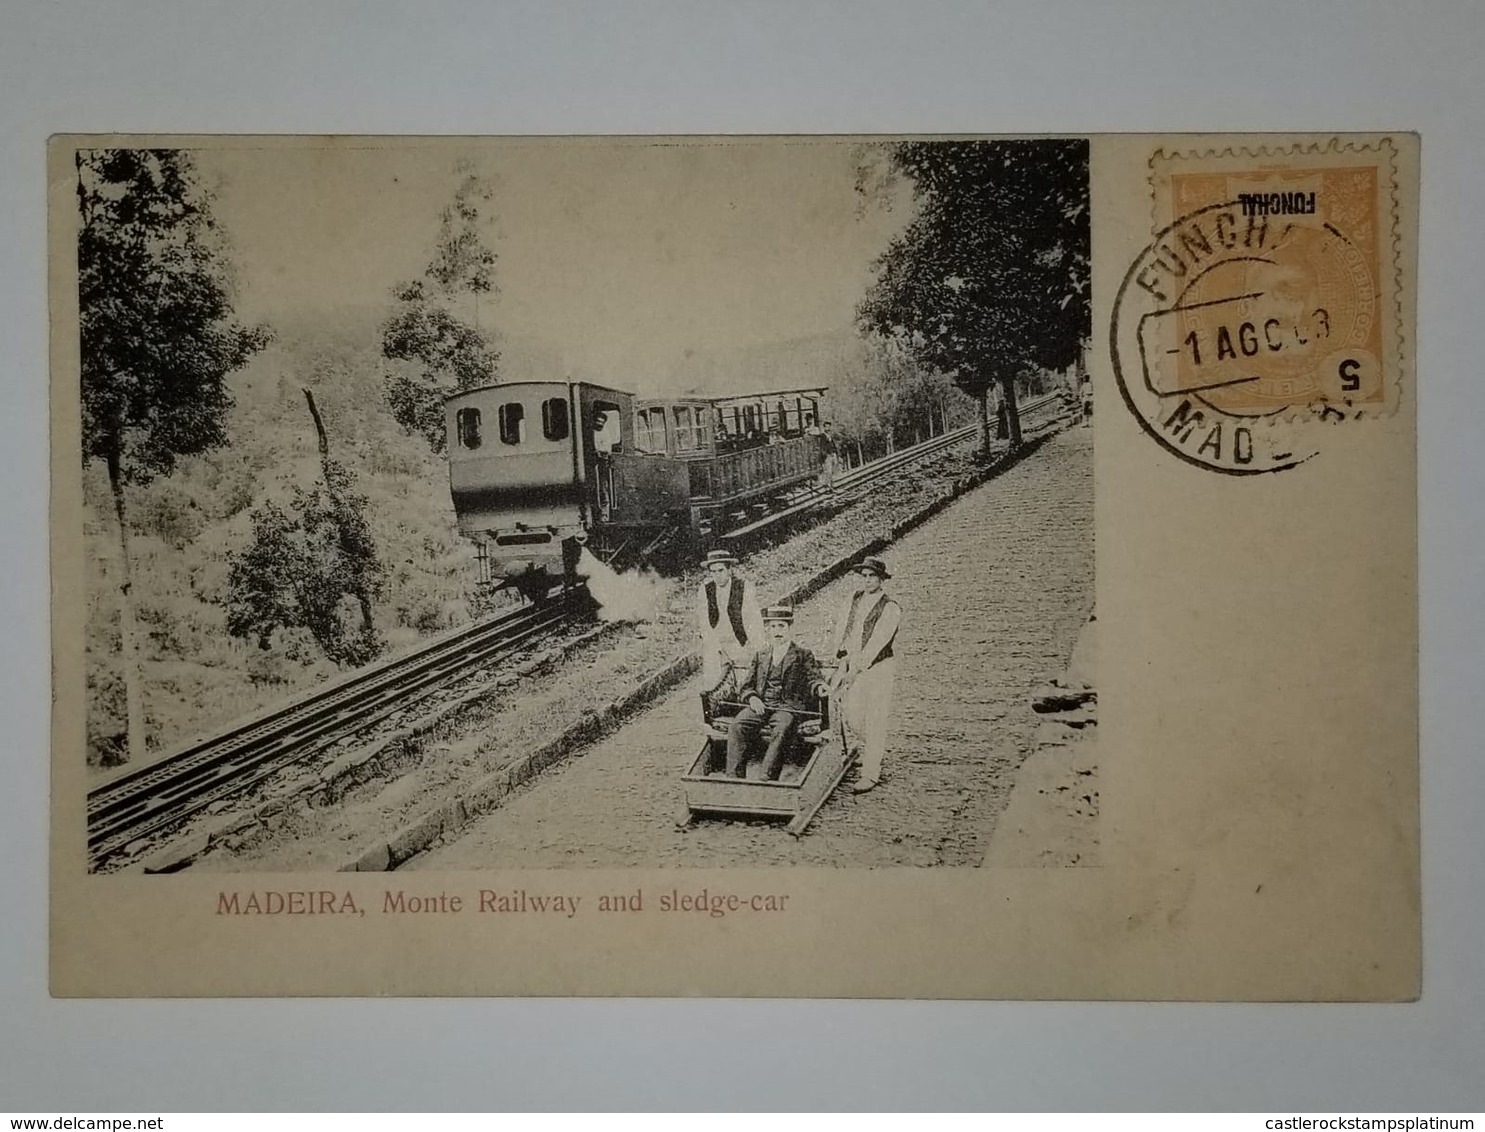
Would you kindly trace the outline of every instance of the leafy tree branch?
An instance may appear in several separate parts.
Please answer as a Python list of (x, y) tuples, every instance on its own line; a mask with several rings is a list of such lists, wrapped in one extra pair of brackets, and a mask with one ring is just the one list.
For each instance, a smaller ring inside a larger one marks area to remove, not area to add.
[[(394, 288), (395, 309), (382, 328), (382, 353), (392, 365), (385, 374), (385, 395), (394, 418), (410, 434), (423, 436), (436, 453), (445, 446), (443, 402), (452, 393), (496, 381), (500, 355), (488, 333), (478, 324), (481, 299), (495, 293), (494, 272), (497, 257), (484, 241), (484, 212), (494, 193), (488, 180), (466, 173), (450, 204), (443, 210), (432, 256), (422, 276)], [(464, 317), (464, 307), (473, 307), (473, 321)]]
[(949, 377), (980, 404), (983, 444), (989, 452), (989, 391), (1000, 387), (1013, 446), (1021, 443), (1015, 384), (1018, 377), (1037, 368), (1060, 369), (1073, 364), (1090, 332), (1088, 148), (1084, 140), (1027, 141), (905, 142), (890, 148), (891, 168), (912, 183), (916, 209), (913, 219), (877, 261), (875, 282), (858, 310), (858, 322), (865, 332), (897, 343), (925, 366)]

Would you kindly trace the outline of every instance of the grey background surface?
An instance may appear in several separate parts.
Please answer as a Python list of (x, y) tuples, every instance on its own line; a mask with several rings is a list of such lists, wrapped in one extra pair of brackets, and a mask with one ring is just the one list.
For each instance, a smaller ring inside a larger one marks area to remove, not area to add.
[[(56, 1112), (347, 1108), (838, 1107), (1044, 1109), (1448, 1110), (1483, 1106), (1477, 1071), (1485, 1043), (1480, 798), (1485, 795), (1477, 714), (1483, 622), (1475, 591), (1482, 546), (1479, 439), (1485, 111), (1476, 62), (1485, 54), (1485, 9), (1473, 3), (1272, 3), (810, 4), (5, 3), (0, 10), (0, 474), (3, 492), (4, 755), (0, 813), (0, 1111)], [(1425, 995), (1418, 1005), (1375, 1007), (656, 1001), (51, 1001), (46, 992), (48, 622), (44, 140), (58, 131), (432, 133), (944, 132), (1419, 129), (1423, 136), (1420, 344)]]

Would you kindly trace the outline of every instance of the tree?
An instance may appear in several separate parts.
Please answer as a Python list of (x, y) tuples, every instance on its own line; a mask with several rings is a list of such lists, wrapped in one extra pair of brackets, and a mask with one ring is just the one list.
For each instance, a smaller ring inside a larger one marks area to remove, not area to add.
[[(445, 447), (444, 401), (452, 393), (492, 382), (496, 377), (500, 355), (479, 323), (481, 297), (495, 293), (493, 276), (496, 256), (483, 241), (481, 204), (489, 202), (494, 194), (488, 181), (466, 172), (450, 204), (442, 211), (433, 256), (421, 277), (397, 285), (393, 292), (397, 307), (382, 329), (382, 354), (395, 365), (385, 375), (385, 393), (393, 416), (410, 434), (423, 436), (436, 453)], [(472, 308), (472, 321), (465, 318), (465, 308)]]
[(212, 196), (197, 178), (189, 155), (182, 150), (78, 150), (76, 161), (80, 226), (78, 245), (83, 460), (99, 460), (107, 470), (120, 544), (119, 616), (121, 673), (125, 687), (128, 758), (144, 755), (146, 737), (132, 588), (126, 488), (172, 472), (178, 459), (226, 444), (225, 422), (232, 400), (224, 380), (269, 341), (266, 330), (244, 328), (233, 316), (227, 249), (211, 213)]
[(863, 458), (867, 449), (891, 451), (899, 440), (911, 444), (946, 420), (964, 398), (943, 375), (925, 369), (898, 341), (877, 339), (870, 342), (862, 358), (854, 360), (833, 377), (827, 397), (833, 434), (840, 440), (854, 445)]
[(866, 461), (868, 450), (885, 449), (898, 413), (900, 393), (892, 368), (886, 361), (885, 350), (873, 350), (858, 363), (854, 362), (832, 379), (827, 395), (828, 415), (835, 440), (856, 446), (858, 463)]
[[(252, 512), (253, 537), (246, 548), (229, 559), (227, 629), (233, 636), (256, 639), (260, 648), (269, 648), (275, 629), (306, 627), (328, 660), (347, 668), (367, 663), (382, 652), (383, 642), (374, 625), (372, 603), (382, 596), (386, 575), (365, 517), (367, 498), (356, 492), (353, 474), (330, 456), (326, 430), (310, 389), (303, 390), (317, 433), (323, 478), (310, 492), (296, 487), (288, 511), (269, 501)], [(360, 613), (357, 619), (345, 606), (352, 601)]]
[(1022, 442), (1014, 382), (1029, 369), (1062, 369), (1076, 361), (1082, 342), (1090, 335), (1088, 144), (1080, 140), (936, 141), (897, 143), (890, 152), (891, 168), (912, 181), (916, 208), (913, 219), (876, 262), (877, 276), (857, 314), (865, 332), (902, 343), (923, 364), (948, 376), (979, 403), (983, 449), (989, 451), (989, 395), (999, 384), (1013, 447)]

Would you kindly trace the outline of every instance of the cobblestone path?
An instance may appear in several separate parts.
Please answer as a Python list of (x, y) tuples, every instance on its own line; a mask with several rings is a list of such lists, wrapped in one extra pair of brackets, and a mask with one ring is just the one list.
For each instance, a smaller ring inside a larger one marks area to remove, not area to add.
[[(1037, 725), (1028, 700), (1033, 687), (1061, 671), (1093, 603), (1092, 431), (1076, 427), (1052, 437), (1037, 453), (962, 499), (891, 548), (886, 557), (895, 575), (888, 588), (904, 606), (893, 727), (882, 787), (862, 796), (839, 793), (828, 802), (806, 836), (796, 841), (775, 824), (705, 820), (683, 830), (674, 825), (682, 774), (701, 745), (696, 680), (680, 688), (617, 733), (540, 776), (456, 840), (406, 864), (411, 869), (770, 865), (863, 866), (977, 864)], [(801, 642), (823, 653), (832, 620), (852, 583), (846, 578), (800, 607), (796, 627)]]

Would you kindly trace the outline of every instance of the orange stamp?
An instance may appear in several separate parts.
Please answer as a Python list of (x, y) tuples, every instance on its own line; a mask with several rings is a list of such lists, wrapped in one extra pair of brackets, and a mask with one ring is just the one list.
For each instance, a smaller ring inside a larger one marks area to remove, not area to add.
[(1339, 421), (1389, 413), (1397, 406), (1400, 342), (1394, 245), (1395, 150), (1388, 139), (1369, 145), (1338, 142), (1283, 151), (1232, 149), (1194, 153), (1157, 152), (1150, 160), (1156, 236), (1131, 267), (1117, 298), (1112, 346), (1121, 392), (1148, 432), (1183, 460), (1239, 475), (1291, 467), (1314, 455), (1315, 440), (1287, 426), (1314, 421)]

